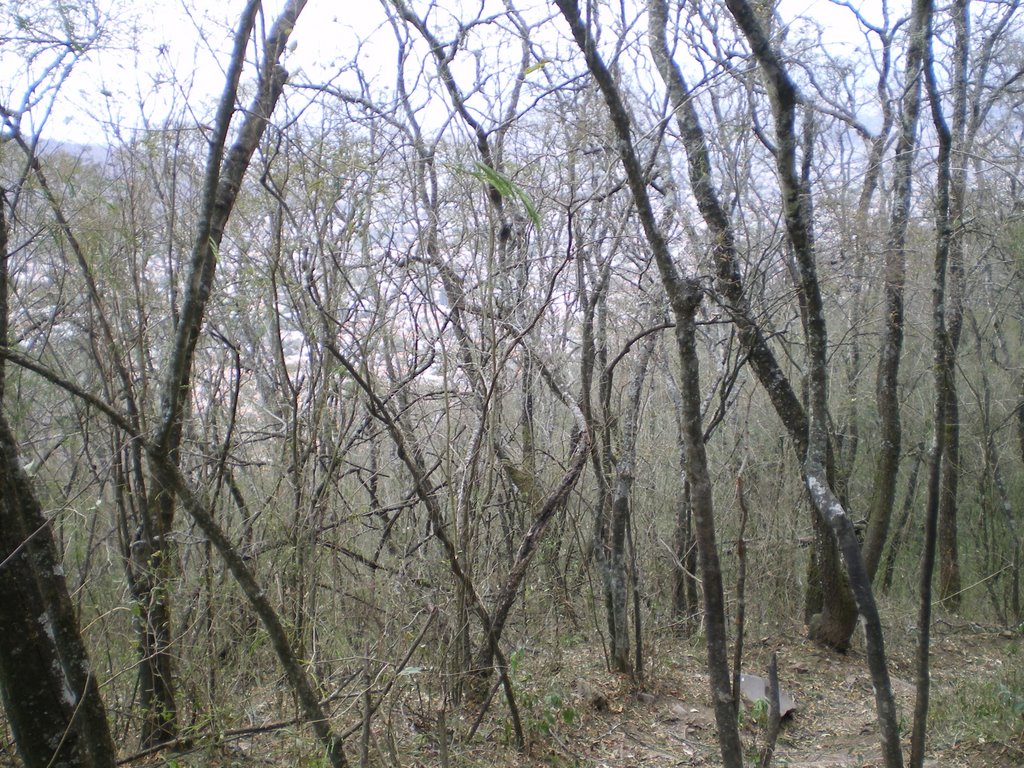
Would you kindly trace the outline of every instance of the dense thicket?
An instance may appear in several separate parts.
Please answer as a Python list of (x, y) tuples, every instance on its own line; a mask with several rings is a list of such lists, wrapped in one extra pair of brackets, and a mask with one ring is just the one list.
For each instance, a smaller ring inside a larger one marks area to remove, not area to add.
[[(1024, 443), (1024, 286), (1022, 20), (1015, 1), (832, 8), (818, 21), (740, 2), (596, 6), (502, 3), (425, 5), (394, 0), (370, 11), (360, 47), (328, 64), (298, 59), (313, 30), (293, 1), (275, 25), (253, 1), (231, 31), (205, 30), (226, 71), (217, 112), (189, 96), (185, 71), (169, 111), (138, 100), (145, 127), (117, 125), (102, 144), (75, 145), (45, 115), (65, 108), (64, 78), (90, 58), (101, 60), (117, 22), (87, 5), (12, 17), (0, 44), (33, 85), (0, 93), (4, 249), (3, 481), (27, 490), (3, 498), (4, 531), (0, 581), (45, 603), (57, 593), (26, 564), (33, 525), (53, 545), (114, 733), (134, 733), (145, 747), (253, 721), (312, 720), (337, 765), (346, 761), (339, 739), (369, 727), (408, 663), (443, 708), (502, 696), (522, 739), (508, 668), (514, 649), (596, 629), (607, 640), (609, 667), (642, 680), (657, 633), (706, 631), (713, 645), (733, 640), (714, 578), (734, 579), (743, 488), (748, 621), (807, 621), (814, 639), (842, 650), (877, 594), (917, 596), (926, 504), (915, 478), (931, 464), (940, 594), (946, 608), (1007, 626), (1019, 625)], [(862, 530), (870, 589), (857, 581), (858, 553), (852, 530)], [(727, 694), (724, 647), (710, 656), (715, 683)], [(281, 663), (295, 701), (273, 701)], [(0, 667), (6, 705), (16, 680), (6, 659)]]

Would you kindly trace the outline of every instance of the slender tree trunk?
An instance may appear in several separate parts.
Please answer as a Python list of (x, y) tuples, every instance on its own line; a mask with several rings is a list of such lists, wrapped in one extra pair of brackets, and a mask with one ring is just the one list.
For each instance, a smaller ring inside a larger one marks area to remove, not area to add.
[(828, 458), (827, 371), (828, 350), (826, 320), (817, 274), (813, 229), (806, 169), (810, 163), (809, 147), (805, 141), (803, 181), (797, 172), (797, 137), (795, 127), (798, 92), (783, 63), (767, 36), (755, 11), (746, 0), (725, 0), (730, 12), (746, 38), (764, 78), (774, 117), (776, 141), (775, 155), (788, 239), (795, 255), (804, 322), (808, 379), (808, 444), (803, 466), (806, 487), (813, 504), (834, 532), (843, 556), (858, 608), (864, 620), (868, 664), (875, 695), (876, 713), (883, 756), (887, 768), (902, 768), (903, 762), (896, 709), (887, 666), (881, 622), (852, 522), (848, 514), (831, 489), (826, 470)]
[(690, 489), (686, 468), (686, 448), (683, 435), (684, 427), (682, 400), (677, 384), (670, 370), (664, 365), (664, 376), (669, 395), (672, 401), (677, 430), (677, 442), (679, 473), (682, 483), (681, 492), (676, 506), (673, 550), (675, 561), (673, 569), (673, 617), (677, 633), (688, 636), (698, 629), (700, 613), (697, 572), (699, 567), (697, 545), (693, 529), (692, 506), (690, 500)]
[(572, 411), (576, 427), (576, 432), (568, 465), (559, 480), (537, 506), (537, 511), (521, 541), (512, 564), (505, 580), (495, 597), (489, 620), (486, 625), (487, 635), (474, 657), (474, 667), (477, 672), (488, 674), (493, 665), (497, 644), (533, 557), (552, 519), (563, 507), (567, 497), (581, 475), (590, 451), (590, 436), (581, 410), (577, 404), (570, 401), (563, 387), (549, 369), (539, 361), (534, 360), (555, 395)]
[(867, 311), (866, 304), (870, 293), (865, 278), (866, 265), (875, 259), (875, 239), (872, 235), (869, 220), (872, 203), (878, 190), (883, 166), (882, 162), (895, 118), (893, 101), (890, 97), (889, 80), (892, 64), (893, 30), (888, 25), (873, 30), (879, 38), (882, 49), (877, 57), (878, 79), (876, 86), (879, 108), (882, 114), (882, 124), (878, 132), (870, 138), (863, 182), (858, 200), (853, 239), (854, 257), (853, 278), (851, 303), (853, 307), (850, 322), (849, 359), (845, 367), (846, 383), (845, 423), (837, 429), (835, 487), (837, 496), (846, 506), (849, 502), (849, 485), (860, 446), (860, 398), (858, 393), (861, 374), (861, 346), (859, 330)]
[[(533, 516), (530, 526), (524, 534), (510, 566), (508, 575), (488, 612), (481, 603), (476, 606), (477, 615), (484, 621), (484, 635), (474, 656), (473, 671), (476, 682), (489, 676), (505, 624), (533, 556), (553, 517), (561, 508), (585, 465), (590, 445), (590, 436), (577, 404), (569, 401), (550, 371), (536, 361), (544, 378), (562, 402), (572, 409), (578, 432), (574, 439), (569, 466), (552, 490), (545, 497), (540, 488), (539, 478), (525, 471), (533, 466), (531, 457), (521, 465), (514, 464), (496, 439), (494, 447), (509, 478), (526, 500)], [(518, 14), (510, 10), (510, 17), (522, 36), (519, 77), (507, 105), (502, 126), (488, 132), (468, 107), (451, 66), (453, 53), (432, 32), (425, 21), (403, 0), (389, 0), (401, 20), (413, 27), (429, 46), (439, 78), (458, 117), (473, 134), (485, 181), (490, 208), (496, 220), (496, 261), (506, 270), (525, 276), (526, 263), (521, 250), (524, 241), (515, 234), (516, 226), (507, 213), (505, 187), (494, 182), (501, 174), (502, 143), (508, 127), (515, 120), (525, 75), (532, 63), (527, 27)], [(462, 369), (470, 381), (482, 410), (489, 397), (483, 374), (468, 333), (462, 322), (462, 313), (467, 304), (461, 278), (441, 257), (437, 244), (437, 219), (429, 224), (426, 249), (440, 275), (449, 299), (450, 321), (459, 345)], [(437, 210), (436, 181), (433, 170), (433, 149), (425, 147), (412, 105), (402, 102), (412, 125), (411, 138), (419, 156), (422, 182), (429, 175), (429, 185), (422, 183), (419, 192), (425, 210)], [(449, 557), (458, 590), (471, 586), (470, 574), (456, 552), (451, 552)]]
[[(602, 584), (609, 644), (608, 656), (612, 670), (622, 673), (629, 672), (629, 639), (626, 603), (626, 578), (623, 554), (624, 539), (616, 542), (614, 483), (614, 462), (610, 421), (611, 381), (608, 370), (607, 298), (610, 276), (610, 260), (597, 270), (588, 293), (581, 284), (581, 293), (586, 296), (584, 313), (583, 342), (584, 350), (581, 356), (581, 408), (595, 442), (591, 457), (596, 483), (596, 502), (591, 546)], [(592, 391), (596, 374), (597, 383), (597, 404), (593, 402)], [(625, 513), (620, 506), (619, 513)]]
[[(915, 667), (916, 679), (916, 697), (913, 717), (910, 764), (911, 768), (920, 768), (924, 765), (930, 690), (930, 673), (929, 669), (932, 589), (942, 490), (942, 467), (951, 381), (953, 373), (953, 362), (946, 320), (946, 287), (950, 242), (949, 204), (952, 137), (944, 116), (937, 84), (935, 80), (931, 48), (931, 20), (933, 9), (930, 0), (918, 0), (925, 8), (928, 18), (924, 72), (934, 125), (938, 139), (935, 224), (937, 234), (934, 260), (932, 294), (933, 371), (935, 389), (933, 411), (933, 438), (929, 456), (924, 537), (921, 567)], [(959, 9), (966, 14), (966, 4), (958, 1)]]
[[(1011, 617), (1014, 624), (1019, 624), (1021, 619), (1020, 584), (1021, 535), (1014, 512), (1009, 490), (1001, 467), (1000, 452), (990, 418), (992, 387), (983, 362), (980, 369), (983, 410), (982, 426), (985, 446), (984, 475), (981, 485), (985, 517), (996, 518), (994, 506), (998, 506), (1010, 538), (1008, 544), (1010, 552), (1008, 596), (998, 608), (1004, 617), (1004, 624)], [(982, 333), (972, 312), (968, 318), (979, 352), (983, 345)]]
[[(615, 616), (613, 651), (613, 663), (617, 671), (631, 673), (636, 665), (630, 664), (630, 651), (627, 591), (627, 543), (632, 490), (635, 468), (636, 439), (643, 389), (650, 360), (653, 354), (657, 335), (649, 334), (643, 342), (634, 373), (629, 385), (624, 407), (625, 412), (622, 436), (618, 459), (615, 463), (615, 484), (612, 492), (611, 539), (612, 601)], [(633, 620), (639, 624), (640, 618), (637, 614)]]
[(902, 447), (899, 389), (899, 373), (904, 331), (904, 291), (906, 267), (905, 244), (911, 206), (912, 181), (921, 99), (926, 14), (918, 3), (912, 16), (906, 58), (903, 94), (899, 118), (900, 127), (895, 155), (893, 207), (885, 252), (884, 281), (884, 319), (876, 381), (876, 399), (880, 425), (879, 444), (873, 484), (874, 493), (868, 515), (869, 524), (863, 547), (865, 566), (870, 579), (874, 580), (890, 528)]
[[(940, 498), (937, 538), (939, 564), (938, 595), (944, 607), (951, 611), (958, 611), (962, 600), (962, 583), (960, 569), (957, 503), (960, 470), (959, 443), (959, 407), (954, 370), (946, 384), (944, 395), (946, 400), (943, 448), (941, 463)], [(956, 354), (950, 333), (950, 355), (955, 358)]]
[(964, 263), (964, 216), (966, 192), (966, 172), (968, 161), (967, 97), (970, 37), (970, 23), (969, 0), (956, 0), (951, 8), (955, 33), (955, 65), (953, 69), (953, 102), (951, 127), (949, 210), (948, 216), (950, 223), (948, 269), (948, 290), (945, 309), (948, 337), (949, 373), (944, 427), (945, 431), (938, 528), (938, 539), (940, 566), (939, 595), (947, 609), (958, 610), (962, 596), (957, 523), (958, 491), (960, 472), (960, 414), (956, 375), (956, 363), (963, 325)]
[(590, 30), (582, 20), (577, 0), (556, 0), (556, 4), (567, 22), (606, 103), (617, 137), (619, 154), (646, 239), (655, 258), (675, 322), (675, 338), (681, 366), (680, 391), (683, 409), (686, 462), (697, 541), (700, 552), (704, 592), (708, 664), (720, 750), (725, 768), (741, 768), (743, 761), (730, 679), (723, 584), (715, 534), (711, 481), (705, 452), (696, 335), (696, 314), (703, 292), (697, 280), (681, 277), (671, 256), (666, 239), (655, 218), (647, 187), (647, 182), (633, 144), (629, 117), (617, 86), (599, 53)]
[[(677, 633), (688, 637), (699, 625), (699, 614), (697, 578), (697, 547), (692, 528), (692, 511), (689, 498), (689, 483), (684, 480), (683, 487), (676, 510), (676, 523), (673, 549), (675, 560), (673, 571), (673, 618)], [(685, 478), (685, 461), (681, 474)], [(682, 437), (680, 433), (679, 438), (681, 443)]]
[[(804, 408), (773, 354), (763, 330), (754, 320), (744, 293), (732, 226), (719, 198), (711, 173), (710, 155), (701, 123), (683, 73), (671, 58), (666, 28), (668, 11), (664, 0), (650, 0), (648, 4), (652, 53), (676, 113), (676, 119), (687, 154), (689, 179), (700, 212), (712, 235), (712, 251), (715, 261), (718, 287), (750, 363), (801, 457), (807, 455), (808, 421)], [(812, 515), (815, 535), (808, 586), (808, 599), (815, 617), (810, 625), (810, 636), (817, 642), (841, 649), (847, 648), (856, 624), (857, 616), (853, 597), (845, 578), (834, 539), (819, 515)]]
[[(203, 499), (195, 495), (177, 468), (169, 463), (162, 466), (165, 481), (183, 503), (186, 511), (216, 548), (264, 626), (272, 648), (278, 657), (305, 720), (309, 723), (325, 751), (329, 763), (335, 768), (345, 768), (347, 762), (341, 740), (331, 728), (329, 717), (321, 704), (313, 683), (293, 647), (284, 626), (263, 590), (257, 582), (241, 556), (213, 517)], [(164, 461), (158, 450), (152, 447), (154, 462)]]

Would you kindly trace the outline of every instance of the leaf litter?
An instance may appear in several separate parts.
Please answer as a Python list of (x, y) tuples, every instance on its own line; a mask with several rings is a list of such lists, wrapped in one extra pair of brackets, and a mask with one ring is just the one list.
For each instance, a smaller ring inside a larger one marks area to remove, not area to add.
[[(533, 649), (515, 681), (518, 704), (529, 742), (526, 754), (513, 747), (507, 709), (499, 691), (472, 740), (465, 740), (480, 710), (471, 703), (446, 713), (447, 750), (442, 750), (429, 710), (436, 710), (436, 699), (417, 707), (407, 692), (375, 720), (368, 765), (413, 768), (510, 768), (520, 766), (647, 768), (708, 767), (721, 765), (701, 642), (669, 636), (657, 637), (643, 686), (607, 671), (600, 643), (578, 638), (571, 646)], [(801, 628), (794, 625), (748, 641), (744, 667), (752, 675), (765, 674), (772, 651), (777, 654), (780, 686), (792, 696), (793, 709), (783, 722), (773, 765), (791, 768), (883, 768), (862, 638), (845, 655), (824, 650), (807, 641)], [(984, 629), (972, 624), (948, 624), (933, 631), (930, 731), (927, 765), (933, 768), (1007, 768), (1024, 766), (1024, 720), (1017, 718), (1016, 731), (993, 735), (991, 718), (1003, 705), (1012, 713), (1015, 701), (1000, 695), (1002, 682), (1021, 665), (1022, 633)], [(306, 731), (297, 727), (231, 741), (191, 753), (151, 757), (130, 764), (190, 766), (320, 765), (313, 742)], [(891, 674), (907, 753), (914, 700), (914, 633), (890, 629), (887, 639)], [(740, 713), (741, 734), (750, 764), (756, 765), (766, 729), (766, 707), (745, 700)], [(360, 764), (355, 736), (345, 744), (351, 764)], [(988, 689), (995, 693), (987, 698), (977, 694)]]

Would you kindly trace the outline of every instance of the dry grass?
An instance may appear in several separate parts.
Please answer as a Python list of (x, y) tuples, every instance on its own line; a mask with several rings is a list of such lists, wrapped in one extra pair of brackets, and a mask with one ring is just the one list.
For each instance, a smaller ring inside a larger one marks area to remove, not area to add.
[[(514, 750), (507, 708), (498, 694), (472, 740), (465, 739), (479, 711), (471, 705), (444, 714), (450, 740), (445, 767), (438, 733), (439, 698), (410, 680), (376, 717), (368, 764), (457, 768), (502, 768), (516, 766), (610, 766), (659, 768), (720, 765), (701, 644), (668, 636), (657, 638), (643, 688), (606, 671), (601, 646), (589, 641), (516, 653), (512, 664), (518, 699), (530, 744), (525, 755)], [(1023, 635), (940, 621), (935, 626), (929, 765), (954, 768), (999, 768), (1024, 765), (1024, 672), (1020, 669)], [(794, 768), (867, 768), (881, 765), (871, 690), (862, 647), (857, 645), (845, 656), (823, 651), (807, 642), (799, 626), (753, 630), (747, 640), (746, 670), (763, 674), (772, 651), (778, 655), (781, 685), (795, 696), (798, 708), (783, 726), (774, 764)], [(219, 766), (322, 765), (305, 729), (287, 728), (225, 741), (198, 751), (139, 760), (134, 765)], [(893, 684), (907, 732), (913, 707), (913, 631), (902, 622), (890, 622), (888, 638)], [(752, 766), (763, 739), (763, 725), (747, 705), (740, 723)], [(351, 763), (360, 761), (356, 736), (346, 745)]]

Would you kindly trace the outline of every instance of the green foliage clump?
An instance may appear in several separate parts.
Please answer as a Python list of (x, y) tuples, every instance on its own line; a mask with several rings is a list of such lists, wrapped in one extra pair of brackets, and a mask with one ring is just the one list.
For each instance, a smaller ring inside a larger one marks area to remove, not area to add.
[[(524, 729), (531, 738), (548, 738), (562, 726), (572, 726), (578, 722), (578, 712), (562, 690), (554, 687), (546, 689), (538, 687), (526, 676), (522, 665), (523, 651), (519, 649), (509, 656), (509, 673), (516, 690), (518, 703), (523, 719)], [(511, 732), (506, 735), (511, 742)]]
[(974, 685), (958, 685), (947, 693), (936, 697), (934, 711), (935, 731), (952, 731), (954, 741), (972, 741), (980, 743), (988, 741), (1010, 741), (1024, 737), (1024, 672), (1014, 669)]

